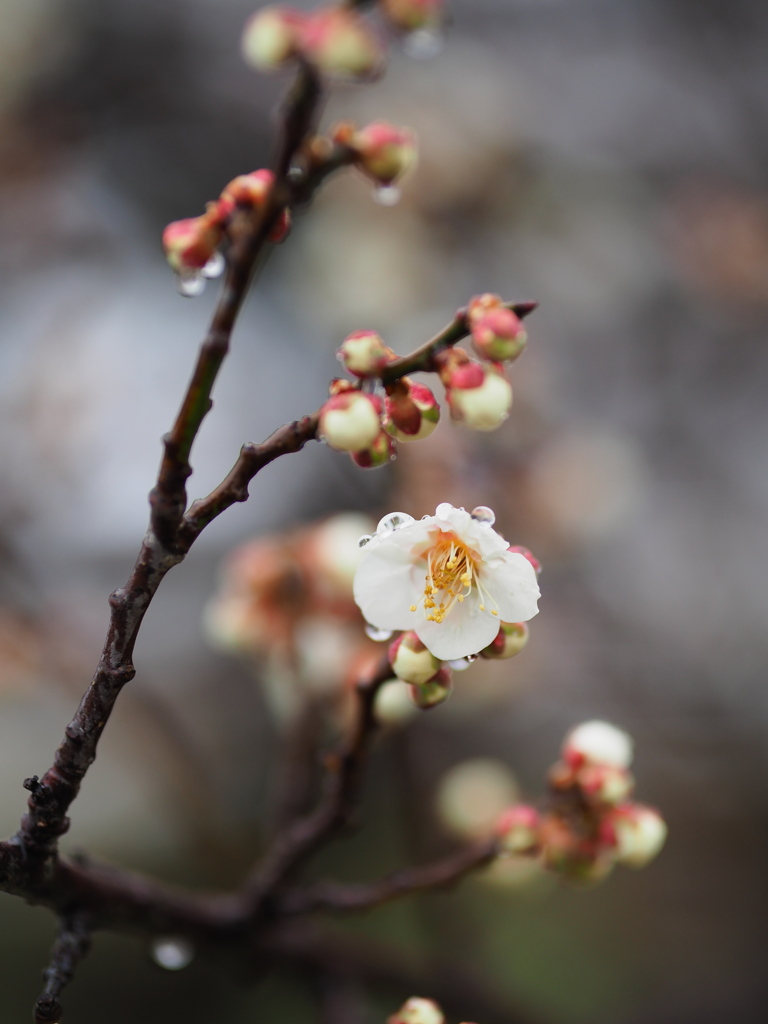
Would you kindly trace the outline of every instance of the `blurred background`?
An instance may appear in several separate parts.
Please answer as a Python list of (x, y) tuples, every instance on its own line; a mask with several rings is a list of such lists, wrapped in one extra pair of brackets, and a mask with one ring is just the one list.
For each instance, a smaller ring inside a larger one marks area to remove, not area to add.
[[(539, 798), (566, 729), (580, 720), (605, 717), (635, 736), (638, 799), (661, 807), (670, 825), (668, 847), (647, 871), (618, 870), (596, 889), (577, 889), (530, 874), (471, 879), (453, 894), (428, 896), (380, 911), (354, 925), (405, 958), (458, 957), (470, 963), (491, 994), (554, 1024), (673, 1024), (765, 1021), (768, 822), (767, 554), (768, 466), (768, 7), (760, 0), (456, 0), (441, 54), (426, 62), (396, 52), (381, 84), (336, 89), (324, 121), (386, 119), (417, 129), (422, 160), (394, 209), (375, 204), (370, 185), (352, 173), (331, 183), (271, 260), (244, 313), (196, 449), (190, 497), (206, 493), (233, 463), (240, 445), (321, 404), (339, 343), (352, 329), (375, 328), (402, 354), (437, 331), (477, 291), (542, 303), (529, 322), (530, 347), (511, 371), (516, 405), (498, 433), (475, 435), (448, 422), (384, 470), (364, 472), (317, 444), (264, 470), (249, 500), (217, 521), (162, 586), (136, 646), (137, 677), (122, 696), (74, 810), (66, 846), (192, 885), (235, 886), (262, 842), (284, 724), (251, 659), (214, 648), (202, 623), (226, 558), (242, 542), (337, 512), (428, 514), (439, 501), (494, 507), (500, 531), (543, 561), (541, 612), (526, 650), (511, 663), (473, 666), (446, 707), (391, 730), (377, 748), (361, 831), (322, 862), (322, 873), (361, 880), (439, 853), (455, 843), (436, 802), (447, 771), (466, 759), (493, 758), (513, 773), (526, 800)], [(0, 780), (0, 832), (13, 833), (24, 806), (23, 777), (44, 771), (97, 661), (107, 621), (107, 594), (126, 579), (147, 521), (146, 495), (216, 294), (215, 284), (194, 301), (178, 295), (158, 242), (167, 221), (198, 214), (232, 176), (266, 164), (284, 76), (257, 77), (239, 59), (239, 33), (252, 5), (239, 0), (0, 0)], [(68, 994), (68, 1015), (80, 1024), (316, 1021), (311, 994), (292, 977), (245, 989), (205, 960), (175, 975), (160, 970), (141, 940), (100, 935)], [(0, 979), (4, 1020), (27, 1019), (54, 932), (51, 915), (0, 895)], [(372, 1024), (414, 992), (366, 1002)]]

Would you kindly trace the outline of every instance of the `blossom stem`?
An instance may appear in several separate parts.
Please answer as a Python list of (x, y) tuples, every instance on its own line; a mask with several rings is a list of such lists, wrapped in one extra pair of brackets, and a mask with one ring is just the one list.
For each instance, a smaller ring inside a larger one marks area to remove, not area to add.
[[(431, 339), (412, 353), (389, 363), (382, 374), (382, 379), (385, 384), (391, 383), (410, 373), (420, 371), (429, 372), (435, 370), (434, 357), (440, 352), (454, 345), (470, 334), (470, 327), (468, 322), (466, 309), (461, 308), (456, 314), (454, 320)], [(507, 304), (505, 308), (512, 310), (521, 320), (537, 308), (538, 303), (533, 302)]]

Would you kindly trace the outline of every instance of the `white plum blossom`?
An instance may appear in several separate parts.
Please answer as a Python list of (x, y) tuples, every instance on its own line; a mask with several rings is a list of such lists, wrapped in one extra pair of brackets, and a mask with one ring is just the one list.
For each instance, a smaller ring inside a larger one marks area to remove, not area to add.
[(457, 660), (477, 653), (489, 645), (498, 634), (501, 622), (522, 622), (536, 615), (539, 591), (535, 569), (523, 555), (508, 550), (508, 544), (489, 524), (486, 508), (477, 519), (464, 509), (442, 502), (434, 514), (415, 522), (401, 515), (399, 528), (376, 533), (365, 546), (354, 581), (354, 597), (367, 621), (381, 630), (412, 630), (435, 657), (443, 661)]

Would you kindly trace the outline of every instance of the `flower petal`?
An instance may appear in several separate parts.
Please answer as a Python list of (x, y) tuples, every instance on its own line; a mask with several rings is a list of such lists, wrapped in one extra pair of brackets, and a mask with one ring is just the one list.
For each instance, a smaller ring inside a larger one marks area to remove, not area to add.
[(479, 611), (480, 599), (475, 591), (467, 597), (463, 603), (456, 603), (441, 623), (430, 621), (421, 615), (416, 623), (410, 627), (435, 657), (443, 661), (456, 660), (477, 653), (493, 641), (500, 627), (499, 617), (491, 614), (487, 611)]
[(502, 620), (508, 622), (521, 622), (529, 620), (538, 613), (537, 601), (540, 595), (535, 569), (522, 554), (505, 551), (502, 555), (498, 556), (482, 566), (480, 574), (480, 583)]
[(426, 533), (419, 522), (380, 538), (375, 538), (364, 548), (354, 581), (354, 598), (367, 621), (382, 629), (411, 629), (417, 613), (411, 612), (410, 607), (418, 603), (423, 591), (423, 578), (421, 570), (417, 568), (413, 549), (425, 541)]

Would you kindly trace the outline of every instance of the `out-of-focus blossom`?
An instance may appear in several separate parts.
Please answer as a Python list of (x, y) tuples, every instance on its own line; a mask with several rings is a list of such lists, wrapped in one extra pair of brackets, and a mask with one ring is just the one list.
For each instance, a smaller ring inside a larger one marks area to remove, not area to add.
[(440, 819), (451, 831), (465, 839), (477, 839), (491, 834), (501, 814), (519, 799), (519, 788), (514, 776), (505, 763), (489, 758), (480, 758), (461, 762), (446, 772), (440, 783), (437, 794), (437, 812)]
[(326, 7), (310, 13), (301, 31), (300, 50), (303, 56), (326, 74), (358, 79), (373, 78), (383, 70), (386, 57), (385, 50), (370, 24), (356, 11), (339, 7)]
[(628, 768), (632, 761), (633, 749), (632, 739), (626, 732), (604, 721), (594, 720), (579, 725), (568, 734), (563, 745), (563, 756), (565, 761), (574, 768), (578, 768), (587, 763), (591, 764), (608, 765), (622, 769)]
[(537, 613), (538, 586), (533, 568), (522, 555), (509, 553), (507, 543), (488, 522), (445, 502), (437, 507), (436, 513), (417, 522), (405, 516), (397, 528), (382, 528), (365, 547), (354, 583), (355, 598), (367, 621), (384, 630), (413, 630), (435, 657), (445, 661), (460, 659), (486, 648), (498, 633), (500, 621), (528, 620)]
[(389, 185), (401, 178), (416, 165), (418, 154), (416, 135), (409, 128), (400, 128), (385, 122), (374, 122), (354, 133), (349, 142), (356, 154), (356, 166), (373, 180), (383, 185)]
[(388, 1018), (387, 1024), (445, 1024), (445, 1018), (438, 1004), (429, 999), (418, 997), (410, 997), (397, 1012)]
[(665, 842), (667, 834), (667, 826), (659, 812), (652, 808), (641, 804), (629, 803), (615, 808), (606, 819), (603, 826), (603, 837), (615, 847), (616, 858), (620, 863), (636, 868), (643, 867), (658, 855)]
[(279, 67), (299, 53), (302, 31), (306, 21), (306, 15), (294, 9), (277, 5), (263, 8), (250, 17), (244, 29), (241, 44), (242, 53), (247, 63), (257, 68), (267, 70)]

